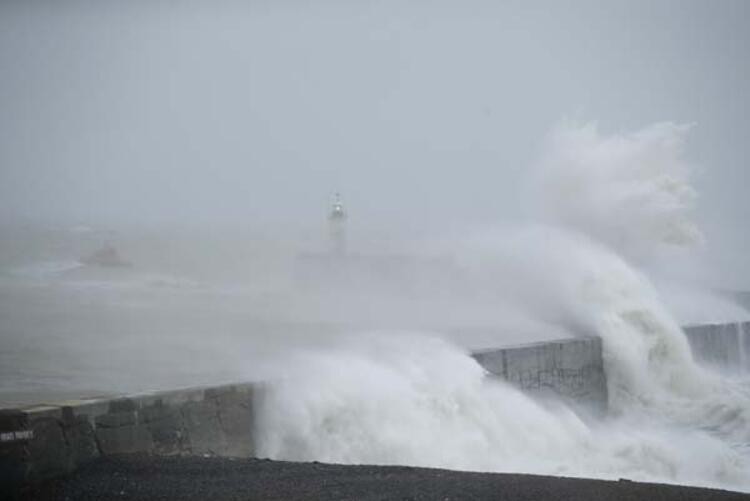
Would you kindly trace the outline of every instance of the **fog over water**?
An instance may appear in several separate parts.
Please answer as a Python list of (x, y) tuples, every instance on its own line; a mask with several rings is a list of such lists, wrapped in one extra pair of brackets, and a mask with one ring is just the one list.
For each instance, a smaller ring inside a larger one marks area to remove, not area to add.
[[(678, 482), (750, 491), (750, 388), (745, 376), (720, 374), (695, 364), (680, 325), (744, 321), (750, 314), (725, 291), (750, 289), (746, 255), (747, 178), (750, 57), (747, 2), (576, 3), (573, 7), (541, 2), (316, 2), (7, 2), (0, 3), (0, 310), (0, 405), (260, 379), (274, 382), (260, 414), (260, 453), (270, 458), (411, 465)], [(611, 412), (602, 420), (580, 415), (560, 403), (535, 401), (506, 385), (489, 379), (468, 353), (473, 349), (592, 334), (602, 336)], [(328, 213), (334, 192), (341, 192), (346, 213), (345, 237), (331, 233)]]

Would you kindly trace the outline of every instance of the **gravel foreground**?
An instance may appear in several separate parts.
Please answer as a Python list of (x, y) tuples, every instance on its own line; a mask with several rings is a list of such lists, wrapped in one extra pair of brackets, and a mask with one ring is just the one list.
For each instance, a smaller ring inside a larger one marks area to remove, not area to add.
[(69, 477), (48, 482), (21, 493), (21, 500), (58, 500), (75, 501), (98, 500), (287, 500), (528, 500), (665, 500), (750, 500), (750, 495), (726, 491), (659, 484), (649, 484), (626, 481), (610, 481), (510, 474), (462, 472), (411, 467), (342, 465), (285, 462), (254, 459), (234, 459), (211, 457), (163, 457), (137, 454), (102, 458), (81, 468)]

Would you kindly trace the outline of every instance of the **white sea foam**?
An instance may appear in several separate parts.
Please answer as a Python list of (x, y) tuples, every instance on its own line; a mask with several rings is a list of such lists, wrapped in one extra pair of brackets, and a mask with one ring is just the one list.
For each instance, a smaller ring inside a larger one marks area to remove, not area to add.
[(655, 419), (639, 421), (634, 413), (602, 423), (586, 423), (564, 406), (544, 407), (506, 384), (486, 378), (480, 366), (462, 350), (426, 334), (378, 332), (334, 351), (302, 354), (289, 360), (291, 369), (267, 394), (261, 408), (260, 454), (274, 459), (313, 460), (344, 463), (404, 464), (470, 470), (528, 472), (557, 475), (650, 480), (750, 489), (750, 472), (743, 457), (718, 438), (705, 431)]
[(566, 124), (555, 131), (529, 191), (537, 215), (544, 224), (464, 242), (459, 251), (472, 266), (464, 267), (482, 283), (516, 293), (529, 311), (536, 310), (545, 322), (553, 317), (602, 336), (612, 415), (601, 422), (585, 423), (566, 407), (543, 407), (506, 385), (485, 379), (480, 367), (465, 353), (429, 335), (406, 334), (365, 337), (334, 352), (299, 354), (269, 393), (262, 407), (261, 452), (273, 458), (359, 463), (410, 464), (451, 468), (643, 479), (750, 490), (750, 468), (747, 451), (750, 435), (750, 399), (746, 387), (703, 369), (694, 362), (686, 338), (647, 277), (628, 260), (645, 260), (662, 245), (689, 245), (702, 239), (689, 217), (695, 193), (687, 182), (689, 170), (680, 153), (687, 127), (661, 123), (629, 135), (602, 137), (593, 125), (578, 127)]
[(629, 134), (602, 135), (594, 124), (576, 125), (565, 121), (553, 130), (542, 159), (530, 175), (526, 197), (527, 206), (535, 216), (552, 224), (583, 233), (627, 256), (639, 256), (653, 252), (656, 247), (666, 244), (680, 246), (691, 245), (701, 241), (703, 237), (691, 218), (697, 194), (689, 182), (691, 167), (684, 159), (683, 150), (689, 126), (670, 123), (659, 123)]

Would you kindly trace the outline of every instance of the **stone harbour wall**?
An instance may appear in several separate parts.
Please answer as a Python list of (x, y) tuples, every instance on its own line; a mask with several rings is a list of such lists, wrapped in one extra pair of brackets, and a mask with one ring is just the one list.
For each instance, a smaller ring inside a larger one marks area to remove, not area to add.
[(175, 454), (235, 456), (253, 456), (255, 451), (253, 401), (262, 384), (248, 383), (164, 392), (123, 398), (73, 401), (15, 409), (0, 409), (0, 484), (8, 485), (39, 481), (73, 472), (79, 465), (103, 455), (139, 452), (169, 455)]
[(686, 326), (684, 329), (694, 357), (697, 362), (727, 371), (737, 373), (748, 372), (750, 368), (750, 322), (739, 322), (737, 323), (722, 323)]
[(607, 386), (602, 355), (602, 343), (599, 337), (569, 339), (474, 352), (473, 357), (491, 374), (507, 381), (525, 392), (540, 395), (554, 395), (577, 407), (593, 411), (598, 415), (606, 412), (608, 399)]

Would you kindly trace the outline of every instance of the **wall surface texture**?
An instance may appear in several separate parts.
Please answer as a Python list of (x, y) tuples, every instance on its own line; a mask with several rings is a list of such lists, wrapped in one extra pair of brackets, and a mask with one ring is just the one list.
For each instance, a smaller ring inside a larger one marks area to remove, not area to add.
[(473, 354), (474, 358), (490, 373), (507, 381), (524, 391), (539, 395), (555, 395), (577, 407), (584, 407), (597, 413), (605, 413), (607, 406), (607, 387), (602, 356), (601, 338), (589, 337), (537, 343), (491, 350), (484, 350)]
[(691, 347), (694, 357), (699, 363), (731, 372), (747, 372), (750, 368), (750, 326), (750, 322), (738, 322), (740, 323), (695, 325), (683, 327)]
[(236, 456), (252, 456), (254, 452), (254, 421), (253, 404), (254, 396), (262, 384), (250, 383), (207, 388), (189, 389), (107, 400), (86, 400), (16, 409), (4, 409), (0, 411), (0, 485), (10, 485), (25, 482), (35, 482), (73, 472), (79, 465), (103, 455), (139, 452), (162, 454), (178, 454)]

